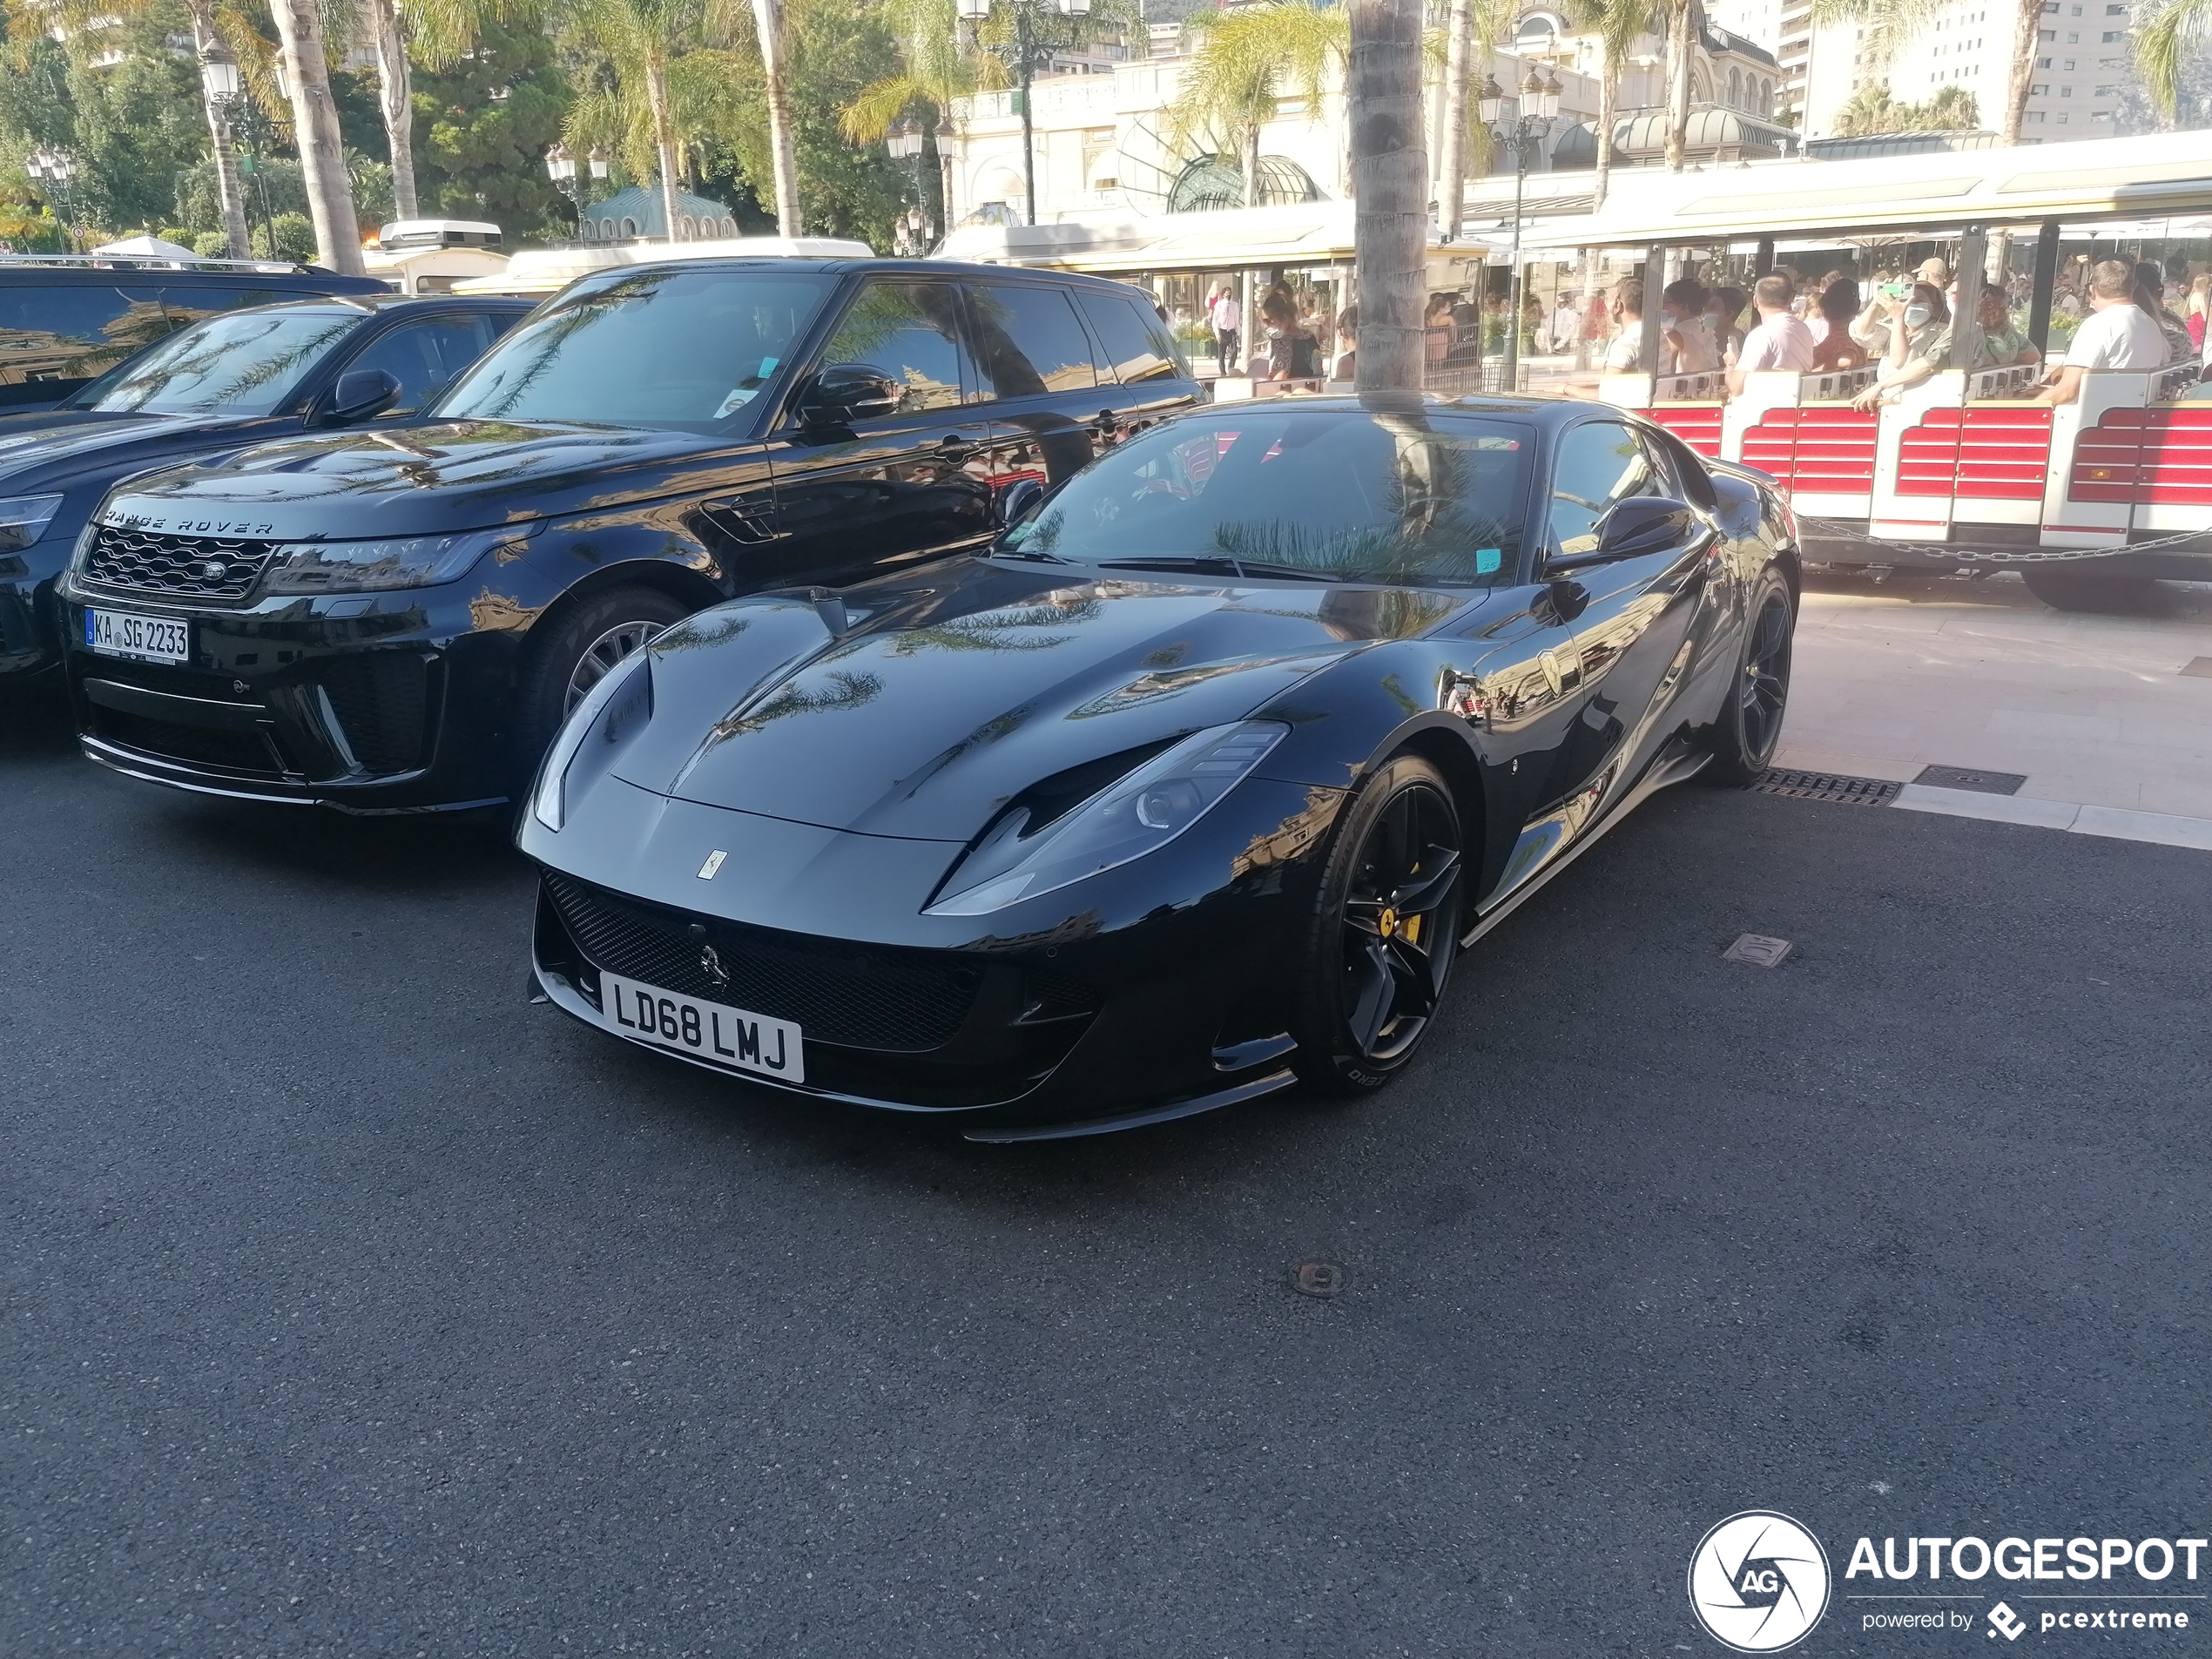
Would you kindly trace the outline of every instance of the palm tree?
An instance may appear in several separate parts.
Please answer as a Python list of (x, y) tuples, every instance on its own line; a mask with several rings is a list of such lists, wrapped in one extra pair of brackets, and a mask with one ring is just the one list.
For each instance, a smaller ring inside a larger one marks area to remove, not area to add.
[(2182, 68), (2212, 34), (2212, 6), (2204, 0), (2166, 0), (2137, 25), (2135, 49), (2139, 68), (2153, 105), (2163, 123), (2169, 125), (2176, 119)]
[[(32, 39), (51, 30), (59, 30), (67, 39), (78, 39), (108, 22), (147, 10), (160, 0), (7, 0), (4, 9), (17, 39)], [(201, 103), (209, 130), (219, 203), (230, 257), (249, 259), (252, 253), (244, 208), (244, 194), (233, 152), (226, 98), (216, 98), (204, 72), (201, 80)], [(212, 60), (237, 64), (239, 43), (226, 37), (249, 35), (251, 27), (233, 11), (223, 19), (228, 29), (219, 29), (214, 0), (185, 0), (195, 58), (204, 66)]]
[(937, 125), (957, 99), (975, 91), (978, 82), (975, 64), (961, 48), (954, 0), (885, 0), (882, 17), (899, 46), (902, 71), (866, 85), (843, 113), (841, 125), (846, 136), (859, 144), (881, 141), (898, 121), (913, 116), (919, 118), (923, 211), (940, 229), (946, 228), (946, 207), (936, 134)]
[[(1318, 112), (1330, 67), (1346, 57), (1347, 20), (1343, 8), (1316, 6), (1312, 0), (1267, 0), (1231, 10), (1193, 14), (1187, 25), (1200, 34), (1198, 48), (1184, 72), (1180, 91), (1168, 115), (1171, 130), (1180, 142), (1197, 138), (1220, 147), (1233, 141), (1239, 155), (1244, 206), (1258, 204), (1260, 128), (1277, 113), (1278, 98), (1304, 98), (1310, 118)], [(1418, 78), (1420, 39), (1416, 30), (1414, 72)]]
[(364, 275), (360, 233), (338, 120), (329, 83), (323, 26), (316, 0), (272, 0), (293, 118), (295, 139), (322, 266), (344, 274)]
[(1443, 44), (1444, 104), (1440, 124), (1438, 181), (1440, 229), (1447, 237), (1457, 236), (1464, 210), (1465, 181), (1470, 172), (1487, 167), (1490, 146), (1488, 129), (1471, 121), (1469, 94), (1474, 69), (1478, 64), (1485, 69), (1518, 10), (1519, 0), (1451, 0)]
[(1360, 392), (1420, 389), (1425, 368), (1424, 301), (1427, 167), (1422, 132), (1423, 0), (1350, 0), (1347, 89), (1352, 193), (1355, 204), (1355, 282), (1360, 323), (1357, 350), (1357, 384)]
[(786, 238), (800, 235), (799, 195), (792, 134), (788, 105), (780, 0), (750, 0), (765, 81), (773, 182), (779, 231)]
[(599, 138), (610, 139), (633, 177), (658, 177), (667, 236), (673, 242), (681, 218), (678, 189), (678, 121), (671, 84), (671, 64), (700, 54), (707, 19), (700, 0), (567, 0), (563, 14), (568, 37), (605, 62), (610, 81), (581, 94), (570, 108), (563, 137), (581, 148)]
[(1594, 209), (1602, 207), (1608, 193), (1614, 137), (1622, 69), (1637, 40), (1655, 28), (1657, 0), (1575, 0), (1570, 9), (1574, 24), (1596, 37), (1602, 51), (1598, 109), (1595, 136)]
[(367, 24), (377, 58), (380, 106), (388, 137), (393, 179), (395, 218), (405, 220), (420, 216), (412, 145), (411, 76), (404, 26), (397, 0), (361, 0), (362, 20)]
[(1686, 140), (1689, 110), (1693, 37), (1697, 0), (1666, 0), (1666, 62), (1668, 90), (1665, 161), (1669, 172), (1681, 172), (1686, 165)]

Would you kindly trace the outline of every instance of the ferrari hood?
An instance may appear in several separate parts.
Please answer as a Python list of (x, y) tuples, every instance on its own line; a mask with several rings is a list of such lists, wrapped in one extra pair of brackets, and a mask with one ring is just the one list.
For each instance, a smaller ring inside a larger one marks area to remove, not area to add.
[(376, 428), (266, 443), (206, 464), (179, 467), (116, 495), (102, 516), (125, 516), (151, 528), (212, 522), (255, 527), (246, 533), (283, 539), (344, 539), (442, 533), (492, 527), (522, 519), (611, 508), (696, 488), (678, 463), (696, 455), (704, 469), (729, 455), (727, 442), (675, 431), (605, 426), (475, 421)]
[(684, 800), (873, 835), (966, 842), (1015, 793), (1063, 770), (1246, 717), (1307, 676), (1377, 640), (1426, 631), (1462, 606), (1456, 593), (1318, 584), (1247, 583), (966, 560), (816, 604), (772, 594), (714, 609), (670, 632), (652, 649), (652, 718), (613, 766), (626, 782)]

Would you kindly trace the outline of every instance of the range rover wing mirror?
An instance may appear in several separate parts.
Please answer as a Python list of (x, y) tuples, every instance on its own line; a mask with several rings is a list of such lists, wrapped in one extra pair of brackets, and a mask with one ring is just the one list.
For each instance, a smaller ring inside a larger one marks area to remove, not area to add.
[(808, 428), (846, 426), (854, 421), (896, 413), (903, 393), (900, 383), (880, 369), (866, 364), (833, 364), (816, 373), (799, 397), (797, 411), (801, 425)]
[(397, 379), (386, 371), (373, 368), (350, 371), (339, 378), (325, 413), (325, 421), (333, 425), (350, 424), (368, 419), (388, 409), (401, 395), (402, 388)]

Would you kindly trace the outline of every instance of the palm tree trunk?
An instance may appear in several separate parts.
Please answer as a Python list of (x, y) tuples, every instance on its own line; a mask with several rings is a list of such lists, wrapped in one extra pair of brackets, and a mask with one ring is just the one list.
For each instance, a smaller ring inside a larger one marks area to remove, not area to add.
[(1240, 160), (1242, 175), (1243, 205), (1248, 207), (1258, 206), (1261, 128), (1259, 123), (1248, 123), (1244, 127)]
[(1357, 349), (1357, 385), (1359, 391), (1418, 390), (1423, 383), (1427, 171), (1421, 119), (1423, 0), (1350, 0), (1347, 83), (1355, 220), (1355, 287), (1360, 322)]
[[(202, 93), (203, 110), (209, 126), (220, 212), (229, 258), (242, 260), (252, 258), (250, 234), (245, 212), (242, 185), (237, 165), (226, 107)], [(218, 41), (213, 23), (212, 0), (193, 0), (190, 10), (196, 57)]]
[(1607, 199), (1612, 161), (1613, 138), (1622, 68), (1608, 48), (1601, 77), (1596, 124), (1593, 188), (1594, 192), (1593, 212), (1602, 208)]
[(1450, 0), (1447, 19), (1444, 98), (1440, 139), (1441, 152), (1439, 185), (1439, 229), (1445, 240), (1455, 239), (1462, 223), (1467, 167), (1467, 111), (1473, 25), (1471, 0)]
[(2017, 0), (2019, 15), (2016, 19), (2013, 60), (2001, 132), (2001, 143), (2008, 146), (2019, 145), (2028, 98), (2043, 6), (2040, 0)]
[(773, 181), (779, 231), (786, 238), (801, 235), (801, 215), (797, 170), (787, 98), (787, 77), (782, 35), (782, 17), (779, 0), (752, 0), (765, 85)]
[(1668, 122), (1665, 145), (1666, 165), (1670, 172), (1682, 172), (1686, 164), (1686, 136), (1689, 108), (1692, 0), (1669, 0), (1667, 57), (1669, 79)]
[(664, 209), (665, 239), (672, 244), (677, 240), (680, 213), (675, 152), (666, 80), (666, 61), (657, 52), (648, 55), (644, 67), (650, 118), (651, 121)]
[(943, 189), (943, 176), (935, 129), (942, 113), (938, 105), (926, 105), (921, 138), (919, 196), (921, 207), (931, 226), (933, 235), (942, 236), (948, 229)]
[(315, 0), (273, 0), (273, 7), (289, 86), (295, 136), (321, 265), (341, 274), (365, 275), (357, 220), (336, 113), (327, 78), (325, 42)]
[(412, 146), (411, 74), (401, 23), (395, 0), (368, 0), (378, 64), (381, 110), (388, 134), (394, 183), (395, 218), (405, 220), (420, 216)]

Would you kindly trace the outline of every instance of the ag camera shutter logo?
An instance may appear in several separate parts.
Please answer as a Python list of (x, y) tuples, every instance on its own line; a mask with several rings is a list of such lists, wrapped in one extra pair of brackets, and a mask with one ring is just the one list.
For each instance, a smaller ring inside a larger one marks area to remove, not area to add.
[(1748, 1511), (1729, 1517), (1710, 1530), (1693, 1554), (1687, 1583), (1693, 1610), (1710, 1635), (1739, 1653), (1773, 1653), (1791, 1646), (1811, 1632), (1824, 1612), (1830, 1598), (1831, 1574), (1824, 1550), (1810, 1531), (1791, 1518), (1774, 1512)]

